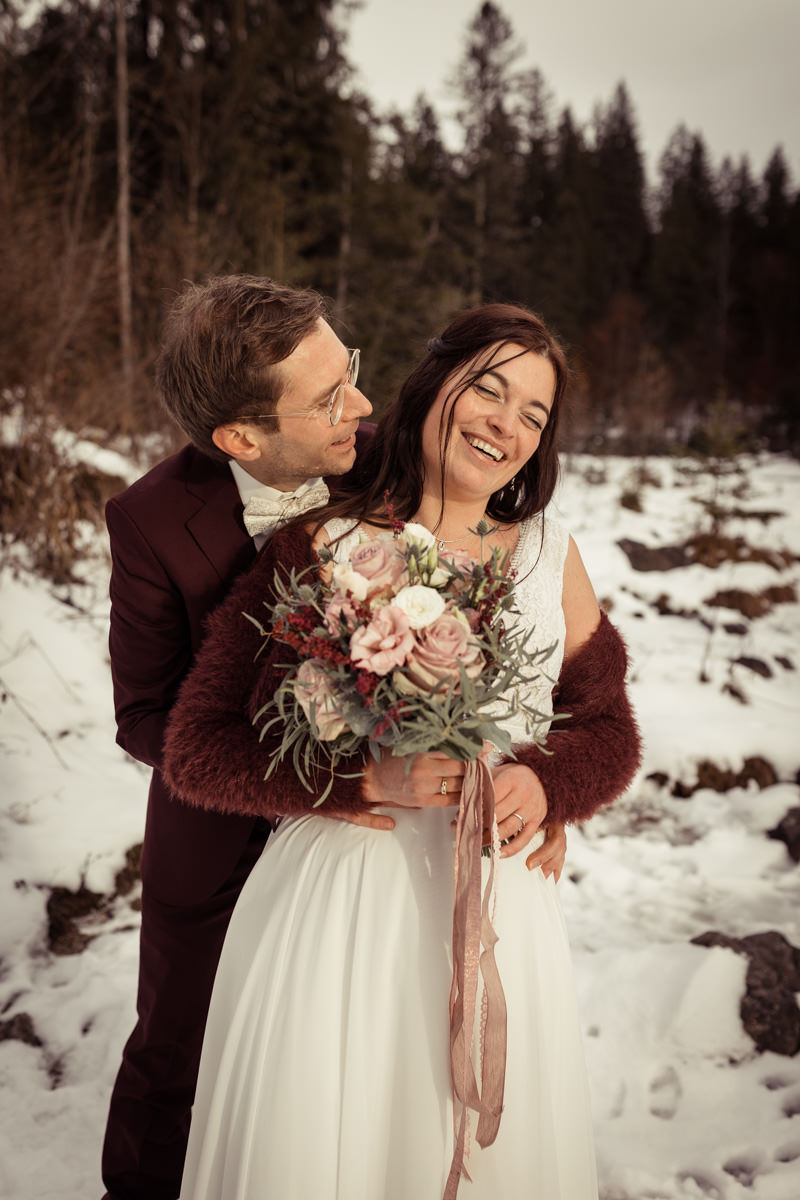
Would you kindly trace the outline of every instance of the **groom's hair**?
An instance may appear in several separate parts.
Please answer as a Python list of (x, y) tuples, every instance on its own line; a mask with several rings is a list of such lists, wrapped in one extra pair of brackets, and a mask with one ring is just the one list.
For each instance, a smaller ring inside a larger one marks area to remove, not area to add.
[(216, 428), (241, 416), (272, 413), (286, 383), (279, 365), (315, 327), (318, 319), (327, 316), (326, 302), (317, 292), (285, 286), (268, 278), (242, 274), (212, 277), (202, 284), (189, 283), (167, 312), (162, 345), (156, 364), (156, 381), (164, 407), (190, 440), (207, 455), (225, 461), (228, 457), (216, 447), (211, 437)]
[[(356, 472), (342, 480), (342, 499), (333, 504), (337, 514), (369, 518), (380, 523), (387, 493), (391, 498), (395, 517), (410, 520), (419, 509), (423, 484), (422, 429), (428, 413), (444, 385), (465, 366), (469, 368), (452, 390), (454, 401), (481, 377), (490, 358), (495, 367), (521, 353), (510, 349), (513, 345), (546, 358), (554, 368), (555, 386), (552, 407), (536, 451), (508, 485), (491, 496), (486, 512), (493, 520), (516, 522), (542, 512), (553, 495), (558, 479), (557, 430), (570, 375), (566, 355), (560, 343), (538, 315), (521, 306), (496, 303), (459, 313), (441, 335), (428, 343), (427, 354), (403, 384), (397, 400), (385, 414), (365, 451), (360, 454)], [(443, 472), (451, 432), (453, 406), (449, 404), (441, 432), (440, 465)], [(510, 347), (506, 356), (502, 348)]]

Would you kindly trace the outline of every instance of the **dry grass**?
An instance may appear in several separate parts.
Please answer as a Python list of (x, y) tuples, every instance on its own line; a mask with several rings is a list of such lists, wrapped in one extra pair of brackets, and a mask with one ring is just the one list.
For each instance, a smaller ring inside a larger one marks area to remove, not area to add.
[(0, 445), (0, 558), (6, 558), (10, 547), (24, 545), (32, 570), (59, 585), (75, 582), (75, 567), (82, 553), (82, 533), (86, 522), (95, 527), (102, 526), (104, 505), (108, 498), (125, 487), (126, 481), (119, 477), (105, 474), (85, 464), (69, 462), (55, 447), (45, 432), (40, 429), (30, 432), (15, 445)]

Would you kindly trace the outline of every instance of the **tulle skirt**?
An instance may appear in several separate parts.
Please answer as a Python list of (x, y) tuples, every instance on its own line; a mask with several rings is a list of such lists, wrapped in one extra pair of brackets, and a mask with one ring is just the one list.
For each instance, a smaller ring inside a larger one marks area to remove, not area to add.
[[(449, 1060), (449, 999), (452, 963), (453, 850), (452, 809), (391, 810), (397, 824), (394, 833), (372, 831), (314, 815), (288, 819), (271, 836), (236, 905), (218, 970), (205, 1038), (181, 1200), (441, 1200), (451, 1162), (454, 1141)], [(589, 1099), (569, 949), (555, 883), (525, 868), (525, 853), (499, 863), (494, 924), (499, 937), (496, 954), (508, 1008), (508, 1049), (504, 1108), (497, 1140), (484, 1150), (472, 1140), (467, 1163), (471, 1181), (461, 1180), (459, 1200), (596, 1200), (597, 1192)]]

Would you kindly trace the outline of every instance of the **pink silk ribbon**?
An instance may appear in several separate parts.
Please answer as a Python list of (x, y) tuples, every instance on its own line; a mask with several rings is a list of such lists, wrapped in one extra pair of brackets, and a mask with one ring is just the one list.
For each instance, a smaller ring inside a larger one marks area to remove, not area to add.
[[(491, 830), (494, 826), (494, 792), (491, 774), (484, 759), (466, 763), (460, 807), (457, 820), (454, 869), (455, 893), (453, 924), (453, 975), (450, 999), (450, 1047), (455, 1147), (443, 1200), (455, 1200), (461, 1177), (469, 1179), (466, 1162), (469, 1110), (478, 1114), (476, 1139), (482, 1148), (491, 1145), (497, 1136), (503, 1104), (507, 1043), (506, 1002), (494, 954), (497, 936), (491, 923), (490, 908), (493, 896), (495, 862), (492, 854), (486, 888), (481, 893), (481, 852), (484, 822)], [(481, 1026), (479, 1033), (479, 1085), (473, 1060), (473, 1044), (475, 1040), (479, 973), (483, 979)]]

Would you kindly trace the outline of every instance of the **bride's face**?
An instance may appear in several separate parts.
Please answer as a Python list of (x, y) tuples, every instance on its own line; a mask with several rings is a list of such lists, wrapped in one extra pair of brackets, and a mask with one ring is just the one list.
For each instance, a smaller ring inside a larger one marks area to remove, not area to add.
[(506, 485), (536, 451), (551, 411), (556, 383), (555, 372), (549, 360), (518, 345), (504, 343), (493, 346), (488, 356), (480, 355), (481, 374), (459, 397), (463, 381), (479, 370), (478, 359), (459, 369), (445, 381), (425, 420), (422, 433), (422, 450), (426, 481), (438, 480), (440, 476), (441, 450), (451, 409), (453, 418), (445, 465), (445, 488), (447, 497), (453, 499), (486, 498)]

